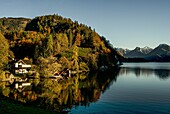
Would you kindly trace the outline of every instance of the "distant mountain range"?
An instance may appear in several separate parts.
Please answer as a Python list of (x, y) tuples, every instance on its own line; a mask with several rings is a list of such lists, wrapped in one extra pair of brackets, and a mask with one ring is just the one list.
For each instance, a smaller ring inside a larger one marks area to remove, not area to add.
[(137, 47), (133, 50), (126, 49), (120, 48), (116, 48), (116, 50), (120, 52), (123, 56), (124, 54), (124, 57), (132, 59), (132, 58), (135, 59), (133, 58), (137, 59), (141, 58), (147, 61), (157, 61), (162, 62), (166, 61), (170, 62), (170, 45), (166, 44), (160, 44), (160, 45), (153, 49), (149, 47), (147, 47), (147, 46), (143, 48)]

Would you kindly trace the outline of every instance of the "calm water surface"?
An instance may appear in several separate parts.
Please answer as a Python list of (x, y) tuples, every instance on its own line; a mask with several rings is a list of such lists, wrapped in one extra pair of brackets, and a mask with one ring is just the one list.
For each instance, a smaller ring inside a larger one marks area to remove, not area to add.
[(33, 108), (40, 108), (58, 113), (59, 112), (74, 114), (137, 114), (170, 114), (170, 63), (125, 63), (120, 68), (105, 72), (99, 72), (84, 74), (76, 75), (66, 79), (59, 81), (52, 79), (28, 79), (28, 82), (32, 85), (21, 88), (16, 89), (14, 84), (7, 82), (0, 82), (0, 110), (2, 109), (1, 98), (2, 97), (13, 100), (18, 101), (24, 105), (29, 106)]
[(106, 114), (123, 113), (127, 114), (136, 113), (144, 113), (149, 114), (147, 113), (162, 114), (160, 113), (170, 114), (170, 63), (124, 63), (124, 65), (122, 65), (120, 70), (115, 81), (112, 81), (106, 90), (101, 94), (99, 99), (95, 102), (89, 104), (89, 106), (80, 106), (72, 108), (70, 112), (70, 113), (74, 114), (77, 113)]

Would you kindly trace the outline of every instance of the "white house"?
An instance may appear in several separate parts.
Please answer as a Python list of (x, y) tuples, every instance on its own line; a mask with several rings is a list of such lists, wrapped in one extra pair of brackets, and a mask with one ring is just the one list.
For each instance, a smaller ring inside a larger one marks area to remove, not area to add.
[(22, 60), (20, 60), (14, 63), (14, 70), (15, 74), (23, 74), (28, 73), (30, 68), (31, 68), (31, 65), (30, 64), (26, 64), (26, 61)]

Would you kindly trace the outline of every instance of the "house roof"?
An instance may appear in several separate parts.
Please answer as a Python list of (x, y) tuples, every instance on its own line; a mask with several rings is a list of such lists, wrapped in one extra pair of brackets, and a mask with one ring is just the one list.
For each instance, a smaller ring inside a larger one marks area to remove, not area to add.
[(25, 59), (21, 60), (21, 59), (17, 62), (21, 62), (27, 64), (31, 64), (31, 61), (28, 59), (29, 60)]
[(18, 63), (27, 64), (31, 64), (31, 61), (29, 60), (20, 60), (22, 59), (17, 60), (15, 59), (14, 61), (10, 62), (11, 64)]
[(23, 60), (19, 60), (15, 63), (21, 63), (26, 64)]

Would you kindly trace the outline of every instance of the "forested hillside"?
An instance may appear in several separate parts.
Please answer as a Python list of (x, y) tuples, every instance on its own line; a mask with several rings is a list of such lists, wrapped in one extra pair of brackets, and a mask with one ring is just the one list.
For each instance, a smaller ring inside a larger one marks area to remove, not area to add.
[[(55, 63), (56, 67), (56, 63), (60, 66), (60, 70), (66, 68), (74, 70), (97, 70), (101, 65), (113, 66), (117, 63), (118, 59), (120, 61), (123, 57), (114, 50), (112, 46), (109, 42), (105, 37), (101, 36), (93, 30), (88, 26), (81, 24), (76, 21), (74, 22), (68, 18), (64, 18), (58, 15), (49, 15), (45, 16), (40, 16), (33, 19), (19, 18), (0, 18), (0, 26), (1, 36), (3, 39), (3, 35), (7, 39), (9, 47), (13, 54), (9, 50), (10, 54), (10, 58), (13, 55), (18, 59), (22, 59), (26, 57), (32, 60), (33, 64), (36, 64), (40, 66), (43, 64), (43, 66)], [(4, 51), (6, 50), (7, 48), (5, 48)]]
[(4, 32), (13, 31), (25, 30), (25, 28), (27, 24), (31, 19), (25, 18), (15, 18), (9, 17), (11, 18), (7, 18), (3, 17), (5, 18), (0, 18), (0, 31), (4, 33)]

